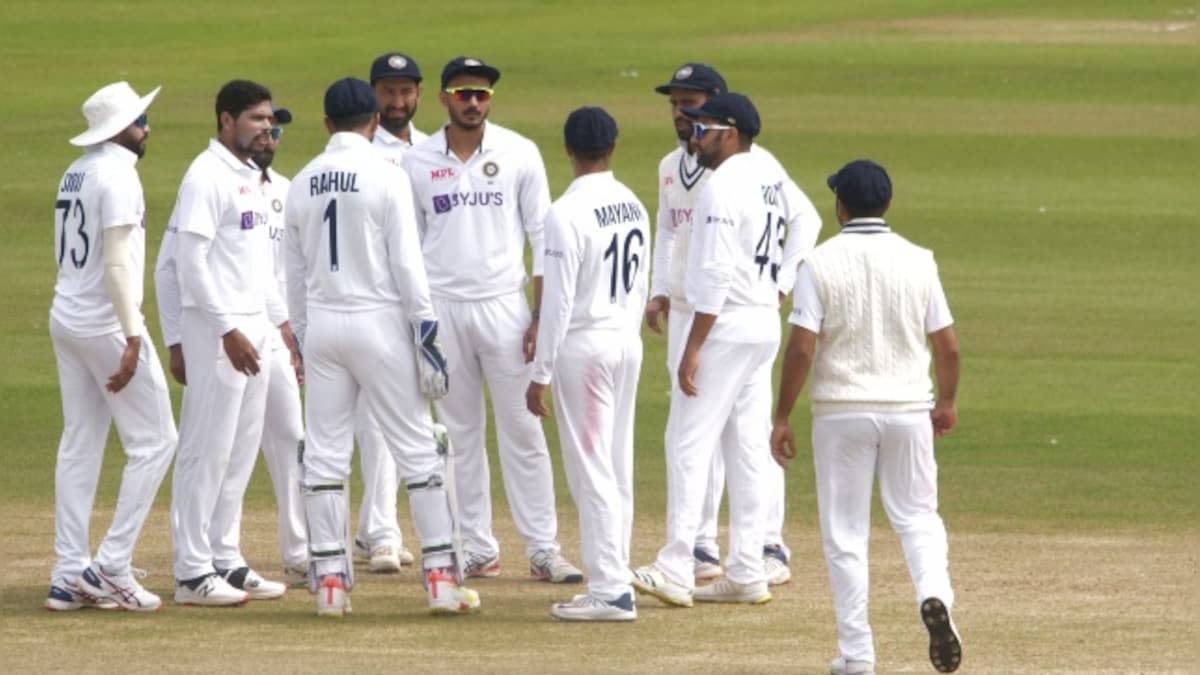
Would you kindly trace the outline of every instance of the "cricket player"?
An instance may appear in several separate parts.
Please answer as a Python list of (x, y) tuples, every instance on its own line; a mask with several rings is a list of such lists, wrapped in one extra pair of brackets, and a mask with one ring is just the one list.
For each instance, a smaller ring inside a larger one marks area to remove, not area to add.
[(295, 176), (287, 202), (285, 236), (289, 307), (295, 313), (306, 366), (306, 445), (303, 460), (303, 488), (310, 543), (310, 590), (317, 594), (318, 615), (341, 617), (348, 611), (353, 577), (347, 549), (348, 507), (344, 490), (350, 467), (356, 403), (362, 396), (369, 414), (380, 426), (407, 489), (414, 524), (421, 545), (423, 575), (429, 607), (433, 613), (466, 613), (479, 608), (478, 594), (459, 585), (453, 516), (445, 481), (445, 464), (437, 449), (427, 399), (444, 396), (448, 385), (446, 362), (437, 343), (438, 323), (431, 305), (408, 182), (402, 170), (386, 162), (369, 142), (379, 123), (377, 100), (369, 83), (347, 77), (332, 84), (324, 94), (325, 126), (332, 135), (324, 151)]
[(530, 313), (522, 287), (525, 282), (524, 243), (527, 238), (532, 250), (535, 308), (540, 302), (544, 247), (543, 221), (551, 203), (544, 166), (536, 144), (486, 119), (500, 71), (476, 58), (456, 57), (443, 68), (439, 97), (450, 119), (443, 128), (407, 152), (403, 161), (410, 177), (435, 312), (441, 320), (447, 356), (454, 370), (455, 385), (436, 407), (456, 447), (456, 485), (468, 576), (493, 577), (500, 575), (499, 546), (492, 532), (490, 482), (485, 440), (484, 380), (490, 390), (506, 491), (517, 529), (524, 540), (532, 578), (558, 583), (581, 583), (583, 574), (560, 555), (551, 464), (540, 421), (523, 404), (538, 330), (537, 312)]
[(531, 384), (526, 391), (527, 406), (534, 415), (548, 416), (543, 394), (551, 381), (565, 470), (579, 513), (583, 565), (587, 571), (588, 592), (552, 607), (551, 615), (566, 621), (633, 621), (637, 614), (630, 583), (629, 552), (633, 513), (632, 491), (634, 410), (642, 356), (640, 325), (648, 288), (646, 263), (650, 258), (650, 226), (646, 210), (631, 190), (616, 180), (609, 167), (618, 132), (615, 120), (600, 107), (582, 107), (569, 114), (564, 127), (565, 144), (575, 178), (562, 197), (553, 204), (546, 220), (545, 269), (540, 332)]
[[(263, 455), (274, 489), (278, 515), (277, 538), (285, 583), (290, 586), (307, 585), (307, 538), (300, 489), (298, 445), (303, 436), (303, 424), (300, 395), (303, 374), (296, 346), (285, 342), (291, 335), (272, 330), (270, 334), (268, 365), (271, 371), (261, 445)], [(290, 181), (271, 167), (286, 124), (292, 122), (292, 113), (288, 109), (273, 106), (273, 120), (269, 138), (261, 151), (253, 153), (251, 159), (260, 170), (260, 186), (268, 200), (267, 224), (270, 237), (275, 285), (281, 299), (286, 296), (286, 278), (283, 259), (284, 211)]]
[[(633, 586), (672, 605), (688, 607), (695, 601), (762, 603), (771, 601), (763, 560), (765, 499), (762, 488), (765, 479), (771, 393), (770, 374), (780, 334), (777, 279), (781, 264), (780, 229), (794, 219), (798, 198), (787, 186), (792, 183), (778, 163), (749, 149), (761, 126), (756, 107), (742, 94), (725, 93), (710, 97), (701, 107), (682, 109), (693, 121), (693, 141), (700, 164), (713, 171), (697, 200), (685, 276), (686, 296), (693, 313), (683, 332), (687, 335), (673, 386), (667, 433), (668, 493), (667, 541), (653, 564), (635, 570)], [(712, 454), (723, 452), (730, 497), (730, 546), (724, 576), (708, 586), (694, 587), (693, 548)]]
[(282, 597), (286, 585), (266, 580), (248, 566), (239, 549), (241, 506), (262, 435), (271, 370), (262, 361), (270, 352), (273, 331), (289, 332), (286, 311), (275, 282), (268, 226), (269, 201), (261, 187), (261, 170), (249, 160), (270, 141), (273, 115), (270, 90), (254, 82), (235, 80), (223, 85), (216, 98), (217, 136), (193, 162), (182, 181), (171, 220), (176, 233), (174, 254), (182, 309), (179, 328), (187, 382), (182, 405), (179, 449), (174, 471), (171, 512), (177, 604), (222, 605)]
[[(951, 315), (932, 253), (893, 232), (883, 217), (892, 199), (892, 185), (885, 168), (869, 160), (851, 161), (827, 180), (835, 194), (840, 233), (818, 246), (799, 269), (790, 320), (793, 327), (785, 354), (770, 446), (777, 462), (784, 466), (797, 455), (789, 416), (811, 370), (812, 442), (819, 518), (835, 609), (840, 654), (830, 665), (834, 675), (874, 673), (875, 653), (868, 618), (868, 543), (872, 484), (877, 473), (883, 507), (900, 539), (915, 590), (919, 614), (930, 636), (929, 656), (938, 672), (955, 672), (962, 660), (962, 648), (950, 612), (955, 597), (949, 580), (947, 534), (937, 510), (937, 470), (932, 439), (952, 430), (957, 423), (956, 396), (959, 373), (958, 346)], [(936, 377), (936, 397), (929, 373), (931, 359)]]
[[(145, 204), (136, 162), (144, 155), (150, 128), (146, 112), (161, 88), (141, 97), (124, 81), (99, 88), (81, 107), (89, 128), (69, 141), (86, 150), (69, 166), (60, 181), (55, 206), (55, 253), (58, 269), (48, 325), (58, 368), (64, 424), (56, 460), (55, 481), (55, 561), (45, 608), (60, 611), (91, 607), (156, 612), (162, 599), (141, 586), (133, 574), (132, 559), (135, 545), (178, 441), (166, 381), (141, 313), (145, 251)], [(110, 527), (92, 558), (90, 553), (89, 524), (110, 424), (114, 421), (127, 458)]]
[[(692, 309), (686, 299), (684, 283), (695, 202), (712, 172), (699, 163), (697, 154), (691, 144), (693, 120), (682, 113), (683, 108), (700, 106), (711, 96), (728, 90), (725, 81), (718, 71), (703, 63), (687, 63), (677, 69), (668, 83), (656, 87), (657, 93), (668, 95), (679, 146), (662, 159), (659, 166), (659, 197), (655, 235), (655, 257), (650, 298), (646, 308), (647, 324), (660, 333), (659, 320), (663, 313), (667, 313), (668, 373), (671, 378), (677, 370)], [(693, 554), (695, 582), (711, 581), (722, 574), (717, 540), (718, 514), (724, 490), (725, 474), (722, 453), (714, 453)], [(804, 253), (812, 249), (821, 226), (821, 220), (815, 208), (792, 181), (788, 180), (784, 187), (792, 194), (793, 218), (779, 233), (785, 244), (778, 282), (781, 301), (791, 290), (795, 267)], [(790, 551), (781, 537), (784, 515), (784, 473), (772, 464), (762, 487), (767, 500), (763, 554), (769, 585), (780, 585), (790, 581)], [(757, 143), (749, 151), (775, 161), (772, 154)]]

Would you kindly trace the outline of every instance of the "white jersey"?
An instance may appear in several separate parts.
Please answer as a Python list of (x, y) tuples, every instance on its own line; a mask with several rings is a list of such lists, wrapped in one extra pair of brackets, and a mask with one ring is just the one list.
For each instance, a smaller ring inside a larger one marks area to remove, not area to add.
[(410, 123), (409, 128), (411, 141), (407, 141), (391, 133), (381, 126), (377, 128), (373, 138), (372, 143), (381, 153), (388, 162), (398, 167), (403, 167), (403, 158), (409, 148), (428, 138), (428, 134), (421, 132)]
[(793, 185), (774, 157), (760, 153), (742, 152), (729, 157), (712, 173), (696, 204), (685, 286), (688, 301), (696, 312), (719, 315), (710, 337), (737, 342), (759, 342), (777, 340), (780, 330), (778, 313), (779, 293), (778, 279), (783, 258), (781, 231), (795, 219), (797, 209), (812, 208), (806, 197), (798, 206), (786, 186)]
[(173, 225), (169, 223), (164, 233), (157, 256), (154, 275), (160, 326), (165, 347), (170, 347), (182, 343), (181, 326), (181, 300), (176, 258), (177, 232)]
[(129, 242), (130, 264), (139, 282), (133, 291), (135, 303), (139, 308), (143, 297), (142, 279), (145, 265), (145, 238), (143, 189), (136, 169), (137, 155), (116, 143), (107, 142), (89, 148), (69, 166), (60, 183), (55, 206), (55, 255), (58, 267), (51, 316), (71, 334), (80, 337), (91, 337), (119, 332), (121, 328), (104, 281), (102, 246), (103, 230), (113, 227), (134, 225)]
[[(696, 156), (688, 152), (685, 142), (660, 160), (658, 175), (659, 190), (655, 234), (654, 265), (650, 297), (666, 296), (682, 308), (688, 309), (685, 288), (685, 279), (695, 202), (712, 172), (699, 165)], [(788, 294), (793, 287), (795, 271), (805, 253), (813, 248), (822, 223), (815, 207), (789, 177), (784, 184), (794, 208), (792, 218), (779, 232), (780, 241), (785, 243), (777, 281), (779, 293)], [(776, 158), (762, 146), (753, 144), (749, 152), (772, 162), (784, 171)]]
[(544, 249), (543, 221), (551, 203), (544, 165), (536, 144), (520, 135), (499, 125), (487, 122), (480, 148), (464, 163), (449, 149), (444, 128), (407, 152), (403, 160), (412, 185), (431, 293), (436, 297), (462, 301), (486, 299), (517, 291), (525, 284), (524, 241), (528, 238), (532, 253), (533, 276), (541, 276)]
[[(193, 161), (182, 181), (170, 225), (177, 233), (175, 252), (182, 307), (200, 309), (220, 335), (236, 327), (230, 315), (248, 315), (265, 312), (276, 326), (288, 318), (274, 283), (267, 218), (269, 203), (260, 186), (261, 172), (250, 163), (240, 161), (217, 140), (211, 139), (208, 148)], [(189, 272), (189, 267), (182, 262), (184, 237), (199, 237), (207, 247), (202, 268)]]
[(611, 171), (577, 176), (559, 200), (553, 204), (546, 218), (545, 268), (539, 338), (532, 380), (541, 383), (549, 383), (558, 349), (567, 335), (580, 330), (627, 330), (636, 334), (640, 326), (648, 288), (646, 264), (650, 255), (649, 220), (645, 208), (630, 189), (616, 180)]
[(285, 230), (284, 225), (284, 209), (291, 182), (290, 180), (269, 167), (266, 171), (268, 179), (261, 182), (261, 188), (268, 202), (267, 222), (273, 261), (273, 276), (280, 298), (285, 299), (287, 292), (283, 242)]
[(400, 304), (412, 319), (434, 320), (409, 186), (402, 170), (385, 161), (364, 136), (353, 132), (333, 133), (324, 151), (294, 177), (285, 208), (285, 258), (289, 306), (298, 323), (302, 323), (309, 307), (348, 312), (378, 309)]

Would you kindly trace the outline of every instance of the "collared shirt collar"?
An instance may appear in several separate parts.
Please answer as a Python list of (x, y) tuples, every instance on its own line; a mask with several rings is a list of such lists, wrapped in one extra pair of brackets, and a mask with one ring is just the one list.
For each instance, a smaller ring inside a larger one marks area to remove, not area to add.
[(244, 162), (240, 160), (221, 143), (218, 139), (212, 138), (209, 143), (208, 150), (213, 153), (232, 168), (237, 171), (244, 171), (257, 173), (261, 171), (258, 167), (248, 160)]
[(842, 233), (870, 234), (879, 233), (887, 233), (892, 231), (883, 218), (865, 217), (867, 218), (857, 218), (847, 221), (841, 228)]
[(114, 141), (107, 141), (89, 148), (90, 152), (101, 153), (112, 156), (126, 162), (130, 165), (136, 165), (138, 158), (137, 154), (125, 147)]
[(371, 145), (371, 141), (361, 134), (353, 131), (340, 131), (331, 135), (325, 149), (327, 151), (346, 148), (359, 147), (366, 147)]
[(564, 194), (570, 193), (574, 191), (587, 188), (591, 184), (603, 182), (609, 182), (615, 180), (614, 173), (610, 170), (595, 172), (584, 174), (575, 178), (568, 187)]
[[(382, 143), (389, 145), (398, 144), (407, 147), (412, 147), (413, 143), (402, 138), (392, 133), (380, 125), (376, 130), (376, 137)], [(410, 122), (409, 127), (411, 139), (412, 133), (415, 129)]]
[[(483, 154), (491, 147), (488, 143), (488, 137), (487, 133), (490, 123), (486, 119), (483, 123), (484, 131), (479, 146), (472, 156)], [(447, 130), (450, 124), (448, 121), (439, 131), (442, 137), (442, 143), (444, 147), (444, 154), (448, 156), (453, 154), (449, 144)]]

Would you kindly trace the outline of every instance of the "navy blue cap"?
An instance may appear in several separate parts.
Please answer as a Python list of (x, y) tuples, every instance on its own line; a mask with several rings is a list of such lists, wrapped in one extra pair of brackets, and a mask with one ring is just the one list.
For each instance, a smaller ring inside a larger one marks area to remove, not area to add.
[(892, 186), (889, 175), (882, 166), (870, 160), (863, 159), (853, 161), (845, 165), (836, 173), (828, 177), (827, 184), (842, 203), (851, 208), (865, 210), (872, 210), (884, 207), (892, 200)]
[(748, 97), (739, 93), (730, 92), (716, 95), (710, 98), (702, 105), (696, 108), (682, 108), (681, 112), (686, 116), (694, 118), (706, 117), (716, 119), (723, 123), (737, 128), (740, 133), (751, 138), (756, 137), (761, 132), (761, 122), (757, 110)]
[(326, 116), (332, 119), (339, 119), (377, 112), (378, 108), (377, 100), (373, 88), (363, 80), (351, 77), (347, 77), (335, 82), (326, 90), (324, 98), (324, 109)]
[(370, 82), (372, 86), (380, 79), (393, 77), (398, 78), (409, 78), (420, 84), (422, 76), (417, 62), (407, 55), (397, 52), (390, 52), (380, 56), (374, 60), (370, 73)]
[(443, 89), (453, 77), (464, 73), (483, 76), (487, 78), (492, 85), (500, 79), (500, 71), (496, 68), (485, 63), (479, 59), (463, 56), (459, 56), (447, 63), (442, 72), (441, 83)]
[(676, 70), (669, 83), (656, 87), (655, 91), (661, 94), (669, 94), (672, 89), (684, 89), (704, 92), (710, 95), (720, 94), (728, 90), (725, 80), (718, 71), (707, 65), (699, 63), (686, 63)]
[(293, 118), (292, 113), (288, 109), (278, 106), (272, 105), (273, 115), (275, 117), (276, 123), (281, 125), (290, 123)]
[(574, 152), (588, 152), (608, 149), (614, 145), (618, 134), (617, 122), (603, 108), (587, 106), (576, 109), (568, 115), (564, 127), (564, 137), (566, 145)]

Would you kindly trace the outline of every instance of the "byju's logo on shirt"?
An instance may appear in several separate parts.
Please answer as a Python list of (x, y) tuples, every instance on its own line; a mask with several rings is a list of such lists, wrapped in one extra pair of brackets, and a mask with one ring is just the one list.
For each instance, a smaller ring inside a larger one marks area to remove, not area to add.
[(241, 223), (240, 226), (242, 230), (248, 230), (253, 229), (255, 223), (254, 212), (252, 211), (246, 211), (240, 213), (240, 219)]
[(462, 206), (470, 207), (497, 206), (503, 206), (503, 192), (479, 192), (458, 192), (435, 195), (431, 198), (435, 214), (447, 213), (454, 208)]

